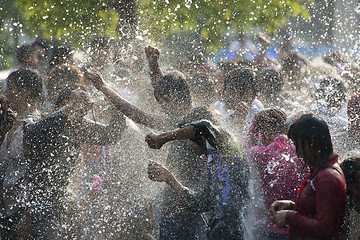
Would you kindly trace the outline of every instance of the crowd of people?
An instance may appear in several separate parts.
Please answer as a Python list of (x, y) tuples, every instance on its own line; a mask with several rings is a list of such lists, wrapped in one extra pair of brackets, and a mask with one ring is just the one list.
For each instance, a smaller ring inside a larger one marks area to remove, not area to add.
[(0, 103), (0, 239), (157, 239), (161, 240), (182, 239), (216, 240), (357, 239), (360, 235), (357, 225), (360, 211), (360, 105), (359, 80), (360, 68), (355, 61), (339, 52), (334, 52), (323, 58), (307, 59), (292, 49), (291, 40), (285, 38), (276, 60), (265, 54), (272, 41), (266, 34), (258, 34), (261, 47), (254, 59), (249, 60), (239, 51), (237, 57), (219, 62), (213, 66), (195, 57), (180, 69), (161, 70), (172, 66), (158, 47), (135, 45), (139, 48), (128, 56), (121, 50), (120, 46), (106, 38), (96, 37), (81, 54), (65, 44), (39, 40), (20, 46), (17, 50), (18, 68), (12, 70), (4, 83)]

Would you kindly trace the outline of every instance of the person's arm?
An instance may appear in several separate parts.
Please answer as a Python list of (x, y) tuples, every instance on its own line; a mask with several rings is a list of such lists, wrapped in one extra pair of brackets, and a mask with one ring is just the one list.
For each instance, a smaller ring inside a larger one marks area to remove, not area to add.
[(195, 139), (194, 126), (191, 125), (183, 128), (180, 128), (170, 131), (159, 134), (151, 133), (146, 136), (145, 139), (150, 148), (156, 149), (160, 149), (164, 144), (170, 141), (176, 140), (187, 139)]
[(163, 74), (161, 71), (158, 60), (160, 55), (160, 51), (156, 48), (149, 46), (147, 47), (145, 47), (145, 52), (149, 65), (150, 73), (150, 77), (152, 86), (156, 86), (154, 85), (159, 81), (160, 81), (163, 76)]
[(141, 110), (124, 99), (117, 93), (112, 89), (105, 84), (99, 73), (94, 70), (88, 71), (87, 78), (92, 81), (93, 85), (107, 97), (115, 106), (119, 110), (126, 116), (133, 120), (135, 122), (143, 125), (150, 128), (161, 129), (168, 126), (168, 125), (164, 117), (162, 117), (147, 113)]
[(170, 186), (176, 193), (179, 197), (183, 197), (185, 196), (185, 192), (187, 188), (181, 184), (169, 170), (162, 165), (158, 163), (153, 161), (149, 161), (148, 168), (148, 176), (152, 181), (163, 182), (164, 182)]
[(170, 186), (181, 199), (185, 202), (187, 206), (195, 212), (204, 212), (208, 210), (210, 205), (208, 199), (210, 198), (205, 194), (209, 194), (209, 190), (206, 186), (202, 191), (197, 192), (193, 191), (182, 185), (170, 171), (161, 164), (153, 161), (149, 161), (148, 170), (148, 177), (153, 181), (164, 182)]
[(332, 181), (323, 181), (317, 184), (314, 183), (316, 191), (316, 217), (314, 218), (301, 214), (296, 211), (292, 210), (279, 211), (275, 214), (280, 216), (276, 216), (278, 222), (283, 222), (286, 224), (290, 224), (300, 231), (314, 236), (317, 236), (323, 239), (330, 239), (337, 234), (340, 229), (341, 223), (341, 216), (344, 209), (342, 206), (344, 199), (342, 199), (343, 193), (342, 195), (343, 189), (338, 182)]
[(110, 120), (110, 123), (107, 125), (96, 123), (87, 119), (83, 119), (83, 124), (80, 133), (82, 141), (92, 145), (101, 145), (103, 146), (108, 144), (112, 144), (120, 140), (121, 136), (124, 131), (126, 127), (126, 121), (124, 115), (118, 111), (114, 110)]

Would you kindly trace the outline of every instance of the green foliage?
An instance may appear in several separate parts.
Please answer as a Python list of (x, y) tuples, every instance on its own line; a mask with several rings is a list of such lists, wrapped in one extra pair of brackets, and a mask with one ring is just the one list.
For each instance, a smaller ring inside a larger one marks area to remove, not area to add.
[[(139, 35), (158, 41), (162, 40), (175, 32), (193, 32), (199, 35), (204, 45), (212, 49), (220, 48), (225, 33), (231, 31), (243, 32), (254, 27), (258, 27), (273, 33), (286, 22), (287, 18), (300, 16), (306, 19), (310, 17), (306, 7), (312, 0), (188, 0), (134, 0), (137, 12), (137, 20), (139, 24)], [(80, 43), (95, 34), (111, 37), (118, 37), (119, 11), (113, 10), (114, 0), (15, 0), (15, 5), (21, 13), (22, 18), (29, 29), (33, 29), (33, 35), (38, 35), (47, 38), (68, 39), (73, 43)]]
[(70, 40), (74, 44), (79, 43), (95, 34), (111, 37), (116, 37), (116, 28), (118, 20), (118, 16), (114, 9), (107, 8), (107, 0), (15, 0), (15, 5), (22, 13), (22, 18), (28, 27), (33, 30), (33, 34), (41, 36), (45, 38), (66, 39)]
[(138, 16), (142, 34), (147, 35), (151, 38), (157, 39), (175, 31), (196, 31), (201, 37), (205, 45), (211, 48), (217, 48), (221, 45), (225, 33), (231, 30), (241, 32), (257, 27), (265, 30), (269, 32), (274, 32), (286, 22), (288, 17), (295, 17), (299, 16), (305, 19), (309, 19), (309, 15), (306, 5), (312, 2), (312, 0), (221, 0), (217, 1), (211, 0), (138, 0)]

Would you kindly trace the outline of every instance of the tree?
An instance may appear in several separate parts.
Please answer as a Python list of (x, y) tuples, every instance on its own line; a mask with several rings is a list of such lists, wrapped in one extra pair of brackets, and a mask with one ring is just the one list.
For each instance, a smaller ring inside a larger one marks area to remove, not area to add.
[(121, 37), (135, 33), (138, 23), (138, 35), (160, 41), (164, 39), (167, 35), (179, 31), (193, 31), (200, 35), (203, 43), (208, 47), (213, 48), (221, 46), (224, 35), (231, 30), (241, 32), (254, 27), (259, 27), (271, 32), (276, 31), (290, 17), (300, 16), (304, 18), (309, 17), (306, 5), (313, 0), (221, 0), (217, 1), (211, 0), (123, 0), (15, 0), (15, 5), (22, 14), (23, 19), (28, 27), (33, 29), (33, 33), (47, 38), (68, 39), (73, 43), (79, 43), (95, 34), (111, 37)]
[(199, 33), (204, 44), (211, 48), (217, 48), (221, 46), (224, 38), (229, 31), (243, 32), (252, 28), (257, 27), (270, 32), (274, 32), (286, 22), (288, 17), (295, 17), (300, 16), (305, 19), (309, 19), (309, 14), (307, 10), (307, 4), (310, 4), (313, 0), (221, 0), (217, 1), (211, 0), (138, 0), (138, 13), (140, 26), (143, 35), (147, 35), (151, 38), (161, 38), (174, 31), (195, 31)]

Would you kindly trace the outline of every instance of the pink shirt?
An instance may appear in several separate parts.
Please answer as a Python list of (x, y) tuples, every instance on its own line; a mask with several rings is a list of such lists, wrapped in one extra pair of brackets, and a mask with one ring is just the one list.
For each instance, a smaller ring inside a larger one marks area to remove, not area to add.
[[(295, 201), (297, 195), (297, 191), (308, 172), (303, 167), (303, 165), (297, 156), (295, 146), (288, 139), (285, 135), (281, 135), (274, 138), (270, 144), (266, 146), (257, 146), (259, 136), (254, 136), (256, 125), (257, 124), (253, 121), (249, 129), (246, 147), (246, 154), (250, 161), (254, 161), (258, 170), (261, 180), (263, 197), (266, 208), (269, 209), (272, 203), (277, 200), (290, 200)], [(283, 234), (288, 234), (287, 230), (275, 228), (277, 227), (271, 222), (270, 215), (268, 215), (268, 232), (271, 232)]]

